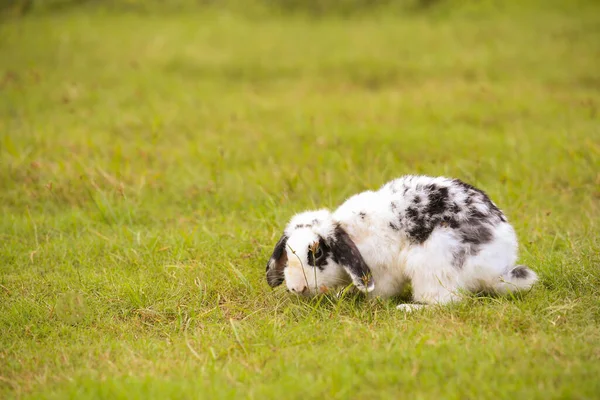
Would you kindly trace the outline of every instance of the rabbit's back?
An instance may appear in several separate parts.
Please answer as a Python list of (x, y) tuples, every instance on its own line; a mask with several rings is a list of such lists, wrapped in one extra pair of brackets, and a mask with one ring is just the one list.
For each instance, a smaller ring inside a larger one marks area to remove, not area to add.
[(421, 244), (428, 240), (435, 229), (453, 230), (458, 235), (461, 242), (474, 248), (492, 242), (494, 234), (494, 228), (500, 224), (507, 222), (505, 215), (490, 199), (484, 192), (460, 180), (441, 177), (434, 178), (425, 176), (406, 176), (390, 182), (383, 186), (380, 190), (381, 197), (390, 199), (389, 206), (393, 213), (390, 229), (395, 230), (406, 236), (407, 240), (414, 244)]

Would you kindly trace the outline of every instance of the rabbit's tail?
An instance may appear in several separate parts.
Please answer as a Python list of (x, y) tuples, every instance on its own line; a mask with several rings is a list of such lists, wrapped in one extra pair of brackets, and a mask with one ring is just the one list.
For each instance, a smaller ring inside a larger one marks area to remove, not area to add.
[(505, 293), (529, 290), (538, 280), (537, 274), (526, 266), (522, 265), (517, 265), (502, 275), (500, 281), (495, 288), (498, 293)]

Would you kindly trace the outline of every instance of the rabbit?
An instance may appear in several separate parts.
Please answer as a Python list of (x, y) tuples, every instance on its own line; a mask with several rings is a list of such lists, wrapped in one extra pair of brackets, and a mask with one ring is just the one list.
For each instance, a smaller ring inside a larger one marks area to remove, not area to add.
[(484, 192), (458, 179), (438, 177), (407, 175), (388, 182), (376, 191), (365, 191), (349, 198), (333, 212), (326, 209), (303, 212), (293, 217), (275, 246), (266, 268), (266, 280), (271, 287), (276, 287), (285, 281), (288, 291), (305, 296), (312, 296), (352, 284), (369, 297), (389, 298), (401, 294), (407, 283), (411, 283), (414, 304), (399, 304), (398, 309), (409, 311), (429, 305), (460, 301), (462, 291), (504, 294), (531, 288), (539, 278), (534, 271), (523, 265), (516, 265), (518, 245), (515, 232), (504, 214)]

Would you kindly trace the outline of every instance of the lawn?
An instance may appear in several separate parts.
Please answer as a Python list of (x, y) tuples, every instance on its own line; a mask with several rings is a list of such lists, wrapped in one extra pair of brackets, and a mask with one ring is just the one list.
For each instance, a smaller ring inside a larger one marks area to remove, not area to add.
[[(6, 17), (0, 24), (0, 398), (90, 398), (123, 399), (206, 398), (503, 399), (600, 398), (600, 6), (593, 1), (462, 2), (447, 0), (422, 9), (363, 12), (346, 17), (260, 10), (245, 14), (229, 8), (148, 10), (87, 7)], [(520, 238), (520, 261), (535, 270), (542, 278), (533, 290), (518, 298), (468, 297), (461, 303), (406, 315), (395, 308), (397, 301), (367, 300), (358, 294), (305, 301), (268, 287), (264, 275), (266, 262), (289, 217), (308, 208), (335, 207), (354, 192), (376, 188), (396, 176), (419, 173), (457, 177), (484, 189), (508, 216)]]

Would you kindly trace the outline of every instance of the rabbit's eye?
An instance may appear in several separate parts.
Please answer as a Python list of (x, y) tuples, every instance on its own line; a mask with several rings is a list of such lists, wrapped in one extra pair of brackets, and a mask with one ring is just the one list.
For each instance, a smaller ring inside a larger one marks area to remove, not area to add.
[(316, 259), (320, 259), (323, 255), (323, 251), (319, 246), (319, 249), (318, 247), (314, 253), (314, 256)]
[(322, 239), (321, 240), (310, 245), (308, 249), (308, 265), (315, 266), (321, 268), (327, 264), (327, 258), (329, 253), (329, 249)]

